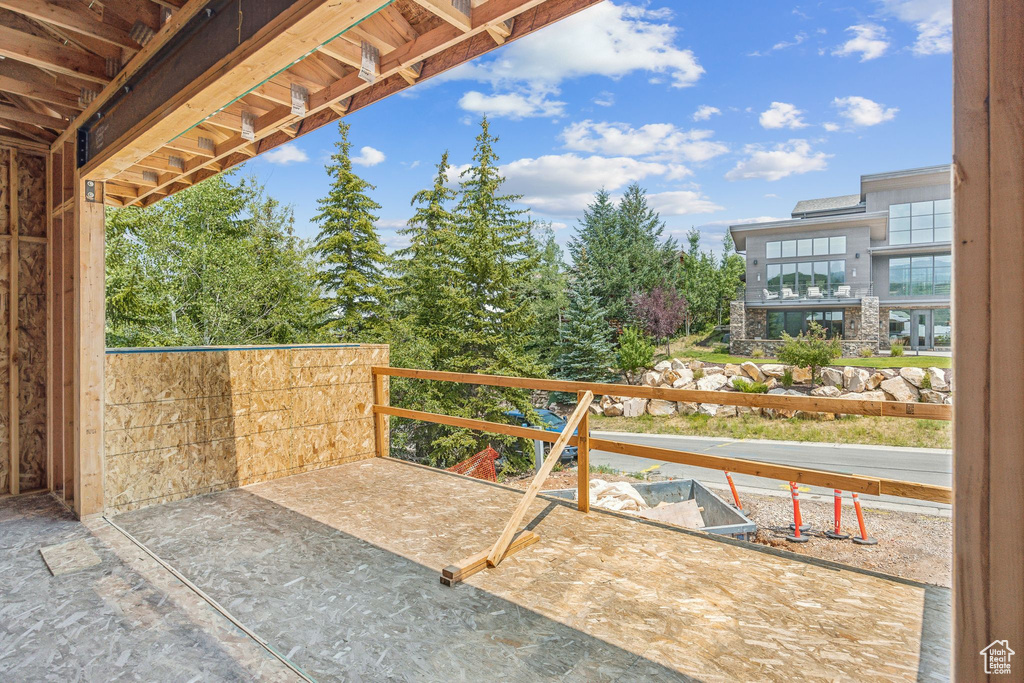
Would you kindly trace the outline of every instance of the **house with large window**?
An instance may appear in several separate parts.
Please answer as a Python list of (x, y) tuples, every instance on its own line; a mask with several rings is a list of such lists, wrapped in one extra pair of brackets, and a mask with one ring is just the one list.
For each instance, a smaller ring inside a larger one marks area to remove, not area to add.
[(785, 332), (794, 335), (807, 329), (812, 320), (821, 324), (829, 335), (841, 338), (844, 355), (856, 355), (862, 348), (887, 349), (896, 339), (915, 350), (949, 349), (952, 344), (950, 310), (952, 214), (949, 164), (861, 176), (858, 194), (798, 201), (789, 220), (733, 225), (729, 229), (738, 251), (746, 256), (745, 284), (731, 307), (731, 345), (733, 353), (749, 353), (755, 346), (771, 352)]

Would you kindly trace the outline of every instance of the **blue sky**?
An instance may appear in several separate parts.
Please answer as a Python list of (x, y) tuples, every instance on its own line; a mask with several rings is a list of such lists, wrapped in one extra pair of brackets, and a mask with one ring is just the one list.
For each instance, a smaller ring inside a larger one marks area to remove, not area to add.
[[(950, 0), (875, 0), (797, 4), (774, 2), (614, 2), (606, 1), (448, 73), (347, 116), (359, 173), (377, 188), (372, 196), (383, 206), (378, 227), (390, 248), (402, 244), (397, 231), (411, 215), (410, 197), (430, 183), (442, 151), (449, 149), (453, 165), (468, 163), (481, 114), (490, 116), (509, 191), (525, 195), (523, 204), (537, 218), (553, 222), (559, 243), (568, 241), (587, 202), (601, 186), (618, 195), (633, 180), (647, 188), (670, 232), (679, 239), (692, 225), (701, 229), (703, 246), (717, 251), (728, 223), (786, 217), (799, 199), (857, 193), (859, 175), (949, 162), (951, 154), (951, 79)], [(243, 172), (256, 175), (276, 198), (295, 207), (297, 234), (308, 239), (315, 235), (316, 199), (324, 194), (329, 182), (323, 167), (338, 135), (332, 124), (248, 163)]]

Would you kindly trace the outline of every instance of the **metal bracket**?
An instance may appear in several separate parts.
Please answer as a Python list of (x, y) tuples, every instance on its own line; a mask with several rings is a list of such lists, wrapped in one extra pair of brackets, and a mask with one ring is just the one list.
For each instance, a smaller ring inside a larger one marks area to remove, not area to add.
[(91, 203), (97, 203), (102, 201), (97, 192), (96, 182), (91, 180), (85, 180), (85, 201)]
[(308, 95), (308, 90), (302, 86), (292, 83), (291, 86), (291, 113), (297, 116), (304, 117), (306, 114)]
[(380, 61), (380, 54), (378, 49), (374, 46), (366, 41), (362, 41), (361, 46), (361, 67), (358, 73), (359, 78), (372, 85), (375, 81), (379, 73)]

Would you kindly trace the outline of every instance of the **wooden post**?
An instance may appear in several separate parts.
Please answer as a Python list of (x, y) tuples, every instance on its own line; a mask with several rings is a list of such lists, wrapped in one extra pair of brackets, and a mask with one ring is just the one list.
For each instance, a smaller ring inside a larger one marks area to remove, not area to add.
[(73, 352), (70, 362), (73, 366), (73, 402), (74, 507), (80, 519), (103, 512), (103, 435), (105, 328), (105, 225), (102, 184), (98, 181), (87, 190), (87, 182), (75, 171), (74, 221), (72, 227), (74, 293), (72, 330)]
[[(375, 411), (374, 416), (375, 448), (377, 457), (386, 457), (389, 453), (389, 418), (385, 415)], [(373, 373), (373, 396), (375, 405), (385, 406), (389, 405), (388, 379), (386, 375)]]
[(9, 197), (10, 215), (9, 282), (8, 315), (9, 343), (8, 367), (9, 395), (9, 451), (10, 463), (9, 472), (10, 494), (17, 495), (20, 491), (20, 431), (18, 347), (19, 257), (19, 194), (17, 166), (17, 149), (12, 149), (9, 154)]
[[(589, 512), (589, 451), (590, 445), (589, 422), (589, 400), (587, 408), (580, 421), (578, 431), (577, 459), (578, 499), (578, 510), (582, 512)], [(585, 395), (590, 392), (578, 391), (578, 402), (585, 401)]]
[[(1017, 371), (1024, 366), (1024, 306), (1020, 303), (1024, 284), (1024, 158), (1024, 35), (1020, 32), (1020, 0), (953, 1), (954, 219), (953, 360), (956, 376), (953, 441), (954, 537), (953, 590), (953, 680), (987, 681), (981, 651), (996, 639), (1019, 651), (1024, 639), (1024, 605), (1019, 595), (1024, 579), (1024, 536), (1019, 532), (1024, 521), (1021, 493), (1024, 488), (1024, 459), (1020, 458), (1024, 435), (1024, 389)], [(1010, 663), (1019, 678), (1020, 655)]]

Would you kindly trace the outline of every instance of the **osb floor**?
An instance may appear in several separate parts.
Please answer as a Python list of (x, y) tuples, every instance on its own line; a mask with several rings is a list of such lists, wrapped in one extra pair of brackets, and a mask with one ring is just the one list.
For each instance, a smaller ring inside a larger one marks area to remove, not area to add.
[[(949, 591), (839, 569), (600, 512), (581, 516), (572, 506), (538, 499), (530, 513), (541, 541), (453, 589), (438, 584), (439, 569), (492, 543), (521, 494), (404, 463), (379, 458), (122, 514), (114, 520), (228, 609), (234, 616), (317, 680), (698, 680), (715, 681), (801, 679), (948, 680)], [(67, 520), (32, 521), (43, 514), (8, 500), (0, 510), (0, 680), (141, 678), (159, 680), (278, 678), (290, 673), (169, 575), (105, 522), (93, 523), (91, 543), (104, 562), (75, 573), (51, 578), (37, 547), (89, 535), (88, 529)]]

